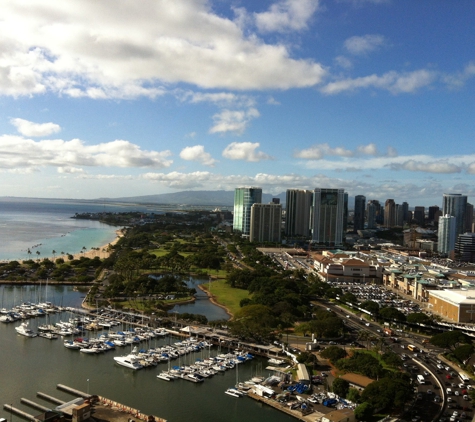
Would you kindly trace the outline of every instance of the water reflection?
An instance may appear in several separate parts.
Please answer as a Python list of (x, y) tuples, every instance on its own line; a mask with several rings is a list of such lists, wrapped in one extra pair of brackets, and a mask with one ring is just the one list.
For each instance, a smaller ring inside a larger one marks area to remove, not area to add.
[(191, 277), (187, 280), (185, 280), (187, 287), (191, 288), (195, 288), (197, 292), (195, 296), (196, 300), (192, 303), (183, 304), (174, 306), (169, 312), (170, 314), (177, 313), (187, 313), (203, 315), (210, 321), (223, 320), (227, 320), (230, 318), (224, 309), (212, 303), (205, 292), (201, 290), (198, 285), (207, 283), (209, 279), (203, 278), (199, 278)]

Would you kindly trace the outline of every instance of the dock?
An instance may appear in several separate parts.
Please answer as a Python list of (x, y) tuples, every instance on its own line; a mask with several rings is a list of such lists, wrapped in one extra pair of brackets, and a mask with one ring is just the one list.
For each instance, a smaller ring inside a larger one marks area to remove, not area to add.
[(258, 401), (266, 404), (297, 419), (304, 422), (313, 422), (320, 419), (324, 415), (319, 412), (313, 411), (307, 414), (303, 414), (300, 410), (293, 410), (280, 403), (276, 401), (259, 395), (252, 392), (248, 392), (248, 397), (249, 397)]
[(14, 407), (12, 406), (14, 405), (4, 404), (3, 408), (11, 413), (33, 422), (40, 422), (37, 418), (30, 414)]
[(21, 398), (20, 402), (43, 413), (39, 415), (33, 415), (12, 406), (12, 404), (4, 404), (3, 408), (10, 413), (32, 422), (42, 422), (44, 414), (51, 411), (68, 414), (76, 408), (86, 405), (90, 406), (91, 415), (97, 420), (104, 422), (129, 422), (132, 420), (135, 422), (139, 421), (150, 422), (167, 422), (165, 419), (152, 415), (145, 414), (136, 409), (98, 395), (92, 395), (62, 384), (58, 384), (56, 389), (66, 392), (75, 398), (66, 402), (55, 397), (42, 392), (37, 392), (37, 397), (57, 405), (55, 408), (51, 409), (26, 398)]

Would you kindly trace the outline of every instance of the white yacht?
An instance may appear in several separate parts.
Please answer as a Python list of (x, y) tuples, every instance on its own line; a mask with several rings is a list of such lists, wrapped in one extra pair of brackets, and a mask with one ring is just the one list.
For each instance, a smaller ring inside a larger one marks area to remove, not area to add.
[(28, 323), (26, 322), (24, 322), (19, 325), (20, 326), (15, 327), (15, 331), (16, 330), (18, 334), (28, 337), (36, 337), (38, 333), (34, 333), (31, 329), (28, 328)]
[(241, 395), (237, 393), (237, 390), (233, 388), (227, 388), (229, 389), (225, 390), (225, 394), (229, 395), (236, 398), (240, 398), (241, 396)]
[(135, 347), (131, 354), (129, 354), (124, 356), (120, 356), (114, 357), (115, 362), (120, 365), (124, 366), (128, 368), (136, 370), (144, 368), (142, 367), (144, 366), (140, 363), (140, 359), (136, 354), (136, 349)]

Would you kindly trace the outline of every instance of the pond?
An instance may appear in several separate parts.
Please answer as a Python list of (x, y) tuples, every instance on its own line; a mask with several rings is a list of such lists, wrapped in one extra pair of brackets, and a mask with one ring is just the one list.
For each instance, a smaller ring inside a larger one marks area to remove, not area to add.
[(187, 287), (196, 289), (195, 300), (193, 303), (188, 303), (174, 306), (169, 312), (170, 314), (177, 313), (181, 314), (184, 313), (189, 313), (203, 315), (210, 321), (223, 320), (228, 320), (230, 317), (224, 309), (212, 303), (209, 299), (208, 295), (198, 287), (200, 284), (204, 284), (208, 282), (208, 278), (199, 278), (191, 277), (187, 280), (185, 280)]

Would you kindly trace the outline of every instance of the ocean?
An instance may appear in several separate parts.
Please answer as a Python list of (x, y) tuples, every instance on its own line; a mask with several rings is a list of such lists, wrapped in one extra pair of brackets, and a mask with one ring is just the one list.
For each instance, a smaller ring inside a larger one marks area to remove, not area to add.
[[(11, 260), (37, 259), (59, 255), (63, 252), (73, 254), (80, 253), (84, 246), (88, 250), (92, 247), (99, 247), (107, 244), (115, 239), (117, 227), (107, 225), (96, 221), (70, 218), (77, 213), (93, 212), (123, 212), (127, 211), (160, 212), (160, 208), (152, 209), (148, 206), (136, 204), (102, 203), (98, 201), (85, 201), (61, 199), (39, 199), (2, 197), (0, 203), (0, 261)], [(27, 254), (29, 249), (32, 254)]]

